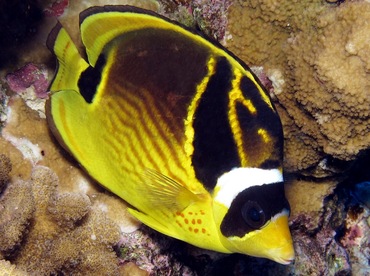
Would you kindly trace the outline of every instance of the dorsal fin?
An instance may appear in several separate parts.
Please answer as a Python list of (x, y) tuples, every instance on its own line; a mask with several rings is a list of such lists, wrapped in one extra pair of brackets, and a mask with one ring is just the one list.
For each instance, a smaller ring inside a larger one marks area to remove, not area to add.
[(92, 7), (84, 11), (80, 15), (80, 23), (81, 35), (83, 43), (85, 46), (90, 65), (94, 66), (105, 45), (118, 36), (125, 33), (146, 28), (153, 28), (153, 27), (165, 29), (171, 28), (173, 30), (179, 27), (179, 31), (184, 30), (176, 23), (151, 11), (129, 6), (103, 6), (101, 7)]

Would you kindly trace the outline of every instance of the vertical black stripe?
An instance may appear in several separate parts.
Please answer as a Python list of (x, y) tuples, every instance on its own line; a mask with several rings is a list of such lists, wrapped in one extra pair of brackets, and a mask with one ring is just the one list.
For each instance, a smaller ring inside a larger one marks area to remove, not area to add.
[[(260, 92), (255, 84), (248, 77), (244, 76), (241, 80), (240, 84), (240, 88), (245, 98), (250, 100), (257, 110), (257, 113), (252, 116), (247, 110), (241, 107), (237, 107), (239, 121), (244, 132), (245, 139), (249, 139), (249, 148), (246, 150), (251, 154), (258, 154), (257, 146), (259, 143), (259, 150), (262, 150), (263, 145), (260, 137), (256, 137), (257, 131), (259, 127), (263, 127), (268, 133), (272, 140), (274, 152), (271, 152), (270, 156), (272, 156), (262, 164), (255, 164), (262, 168), (276, 168), (278, 163), (280, 163), (283, 157), (283, 132), (281, 122), (277, 112), (268, 105), (263, 99)], [(256, 150), (252, 150), (254, 144)], [(253, 120), (250, 119), (253, 117)]]
[[(262, 96), (257, 87), (248, 77), (244, 76), (241, 80), (240, 84), (240, 88), (245, 98), (250, 100), (257, 110), (257, 117), (256, 121), (263, 122), (263, 127), (267, 130), (269, 134), (275, 137), (282, 135), (282, 129), (279, 117), (275, 110), (271, 109), (269, 105), (264, 101)], [(268, 95), (268, 93), (265, 94)]]
[(228, 119), (228, 94), (231, 88), (232, 74), (231, 66), (224, 56), (217, 59), (215, 74), (210, 79), (206, 89), (202, 96), (194, 115), (193, 127), (195, 132), (194, 142), (193, 140), (194, 152), (192, 158), (192, 162), (195, 169), (196, 176), (210, 191), (214, 188), (219, 176), (235, 167), (240, 166), (240, 162), (236, 146)]

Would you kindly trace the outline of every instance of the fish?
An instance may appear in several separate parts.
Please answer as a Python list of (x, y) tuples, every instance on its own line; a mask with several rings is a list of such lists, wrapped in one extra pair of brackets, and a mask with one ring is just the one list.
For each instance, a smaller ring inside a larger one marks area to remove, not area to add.
[(101, 185), (131, 205), (129, 212), (145, 225), (166, 235), (204, 249), (225, 253), (239, 253), (273, 260), (282, 264), (290, 264), (294, 258), (293, 242), (288, 224), (290, 207), (285, 195), (282, 163), (283, 157), (283, 135), (281, 121), (268, 93), (246, 64), (221, 45), (197, 31), (186, 27), (154, 12), (131, 6), (111, 6), (93, 6), (80, 13), (80, 34), (85, 53), (81, 53), (64, 27), (58, 22), (49, 35), (46, 45), (57, 58), (57, 69), (50, 87), (51, 94), (46, 102), (46, 116), (50, 130), (62, 147), (66, 149), (89, 175)]

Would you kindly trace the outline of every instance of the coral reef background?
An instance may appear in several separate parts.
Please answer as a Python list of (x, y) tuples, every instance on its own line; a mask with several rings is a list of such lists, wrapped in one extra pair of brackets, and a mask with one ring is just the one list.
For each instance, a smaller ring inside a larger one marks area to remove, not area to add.
[[(0, 275), (183, 275), (370, 275), (370, 216), (369, 212), (370, 162), (370, 3), (366, 1), (334, 1), (314, 0), (304, 1), (244, 0), (200, 0), (122, 1), (15, 0), (0, 2), (0, 117), (1, 125), (0, 148)], [(296, 253), (296, 261), (287, 267), (265, 260), (235, 254), (229, 256), (198, 249), (166, 237), (146, 228), (127, 214), (125, 202), (105, 191), (80, 170), (77, 163), (57, 145), (47, 128), (44, 112), (44, 106), (48, 85), (54, 74), (55, 62), (45, 45), (47, 34), (59, 19), (78, 42), (78, 13), (90, 6), (105, 4), (129, 4), (157, 11), (184, 24), (201, 30), (213, 39), (222, 43), (250, 66), (268, 89), (282, 119), (285, 139), (285, 155), (286, 191), (291, 207), (291, 227)]]

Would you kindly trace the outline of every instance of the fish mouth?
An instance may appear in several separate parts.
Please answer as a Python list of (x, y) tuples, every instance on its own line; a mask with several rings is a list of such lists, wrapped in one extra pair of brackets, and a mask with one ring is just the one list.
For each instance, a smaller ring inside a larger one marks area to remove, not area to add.
[(288, 265), (292, 263), (295, 257), (295, 255), (293, 247), (291, 243), (287, 243), (287, 244), (283, 246), (270, 251), (271, 256), (275, 256), (272, 259), (277, 262), (284, 265)]
[(292, 263), (294, 261), (294, 257), (289, 259), (280, 258), (275, 260), (277, 262), (284, 265), (288, 265)]

